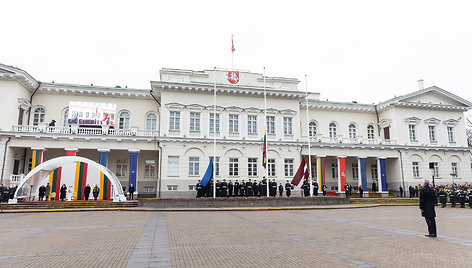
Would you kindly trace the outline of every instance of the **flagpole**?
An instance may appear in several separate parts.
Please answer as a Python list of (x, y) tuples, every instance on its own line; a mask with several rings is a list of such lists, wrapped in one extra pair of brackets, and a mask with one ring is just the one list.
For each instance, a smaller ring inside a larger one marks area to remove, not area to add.
[(313, 196), (312, 187), (312, 181), (311, 162), (311, 145), (310, 141), (311, 139), (310, 135), (309, 122), (308, 102), (307, 80), (307, 76), (305, 73), (305, 77), (306, 97), (306, 119), (308, 123), (307, 127), (308, 149), (308, 158), (309, 166), (308, 166), (310, 190), (310, 197)]
[(232, 40), (232, 47), (231, 52), (232, 50), (231, 59), (231, 69), (233, 69), (233, 62), (234, 50), (233, 35), (233, 33), (231, 38)]
[(269, 166), (268, 159), (267, 154), (268, 156), (268, 148), (267, 143), (268, 145), (267, 132), (267, 108), (266, 89), (266, 75), (265, 68), (264, 66), (263, 80), (264, 100), (264, 115), (265, 121), (264, 119), (265, 125), (265, 132), (264, 132), (266, 136), (266, 168), (265, 166), (266, 174), (266, 183), (267, 187), (266, 192), (266, 196), (269, 197), (269, 172), (268, 168)]
[(213, 115), (214, 119), (213, 126), (213, 135), (214, 139), (213, 140), (213, 172), (213, 197), (216, 198), (216, 168), (215, 170), (216, 162), (215, 164), (216, 160), (216, 81), (214, 81), (214, 111)]

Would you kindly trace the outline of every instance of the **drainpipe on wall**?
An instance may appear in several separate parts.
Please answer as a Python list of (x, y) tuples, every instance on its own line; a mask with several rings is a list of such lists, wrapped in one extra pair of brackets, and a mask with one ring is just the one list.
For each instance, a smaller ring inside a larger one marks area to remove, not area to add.
[[(158, 169), (157, 188), (157, 198), (161, 198), (161, 186), (162, 182), (161, 177), (162, 171), (161, 173), (162, 163), (162, 148), (160, 145), (159, 138), (158, 138), (160, 135), (160, 123), (161, 117), (159, 113), (158, 136), (155, 137), (157, 146), (159, 149), (157, 156), (159, 159)], [(160, 109), (161, 105), (161, 104), (157, 99), (152, 93), (152, 88), (150, 91), (150, 94), (153, 98), (158, 104), (159, 105), (158, 110)]]
[(405, 185), (404, 176), (403, 163), (402, 154), (401, 150), (398, 150), (398, 151), (400, 155), (401, 171), (402, 181), (403, 191), (405, 194), (405, 188), (406, 190)]
[(10, 136), (7, 141), (5, 143), (3, 159), (2, 170), (1, 175), (0, 184), (3, 184), (3, 180), (5, 164), (6, 160), (6, 154), (8, 143), (10, 142), (11, 138)]

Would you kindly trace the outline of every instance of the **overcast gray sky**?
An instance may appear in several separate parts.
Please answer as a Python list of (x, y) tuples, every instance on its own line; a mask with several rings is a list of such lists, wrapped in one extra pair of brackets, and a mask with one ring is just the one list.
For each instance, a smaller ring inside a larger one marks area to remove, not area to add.
[(0, 8), (1, 35), (0, 48), (0, 62), (22, 68), (39, 80), (71, 83), (150, 88), (150, 80), (159, 80), (158, 70), (165, 67), (199, 70), (231, 66), (231, 33), (235, 42), (234, 67), (261, 73), (265, 65), (268, 76), (296, 77), (301, 80), (300, 88), (304, 90), (304, 75), (308, 74), (308, 91), (320, 92), (323, 100), (376, 103), (417, 89), (417, 80), (423, 78), (426, 86), (436, 85), (472, 101), (472, 1), (397, 0), (393, 1), (369, 0), (291, 1), (105, 1), (2, 1)]

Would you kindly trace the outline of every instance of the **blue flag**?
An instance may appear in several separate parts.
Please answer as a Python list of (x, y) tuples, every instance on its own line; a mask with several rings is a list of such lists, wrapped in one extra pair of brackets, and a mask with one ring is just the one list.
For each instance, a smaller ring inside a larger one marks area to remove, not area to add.
[(203, 187), (205, 187), (213, 175), (213, 156), (212, 158), (211, 156), (209, 165), (200, 183)]

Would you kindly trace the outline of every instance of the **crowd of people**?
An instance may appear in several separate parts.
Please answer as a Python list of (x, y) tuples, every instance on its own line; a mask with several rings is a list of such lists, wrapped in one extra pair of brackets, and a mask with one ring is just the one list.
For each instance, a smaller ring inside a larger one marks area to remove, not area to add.
[[(443, 208), (447, 206), (448, 200), (450, 204), (451, 202), (451, 207), (456, 207), (458, 203), (461, 208), (465, 208), (467, 203), (471, 209), (472, 207), (472, 186), (467, 183), (461, 184), (455, 184), (439, 185), (434, 188), (436, 196), (435, 198), (436, 204), (441, 203)], [(417, 197), (423, 186), (418, 185), (416, 186), (409, 186), (410, 198)]]
[(8, 202), (9, 199), (12, 199), (17, 189), (17, 187), (10, 187), (2, 184), (1, 186), (0, 184), (0, 202)]

